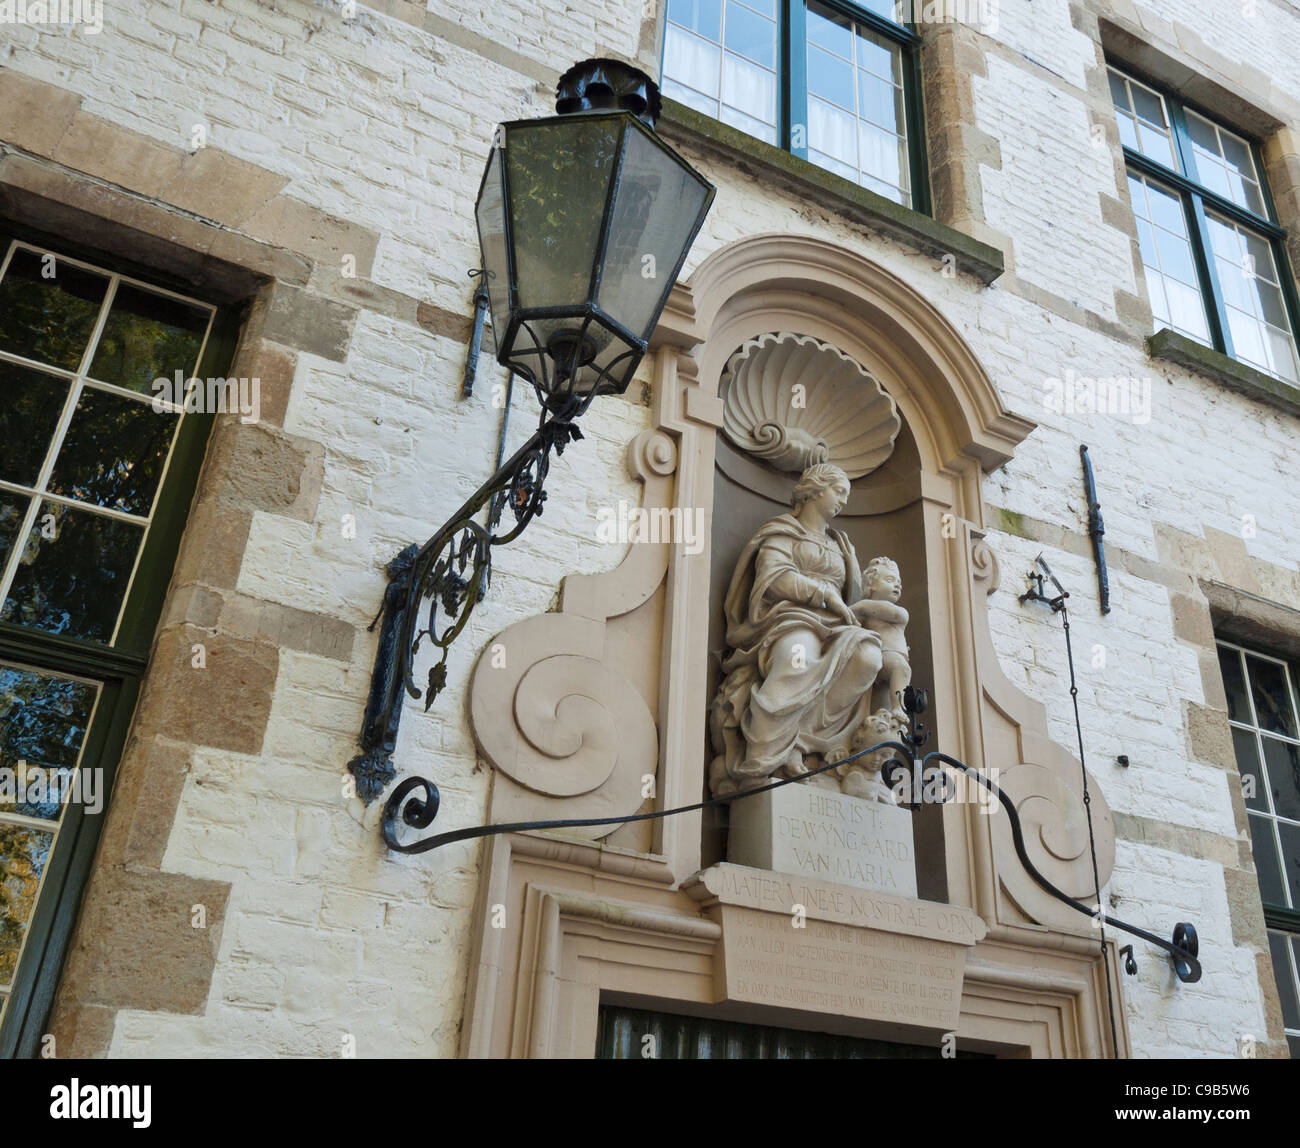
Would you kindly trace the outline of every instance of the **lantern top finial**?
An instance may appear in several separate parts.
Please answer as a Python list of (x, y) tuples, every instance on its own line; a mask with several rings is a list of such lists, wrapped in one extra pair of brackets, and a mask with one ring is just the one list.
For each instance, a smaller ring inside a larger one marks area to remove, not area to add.
[(558, 114), (565, 115), (592, 111), (623, 110), (630, 112), (653, 130), (661, 109), (661, 99), (658, 86), (645, 72), (621, 61), (607, 58), (595, 58), (578, 62), (560, 78), (556, 91), (556, 109)]

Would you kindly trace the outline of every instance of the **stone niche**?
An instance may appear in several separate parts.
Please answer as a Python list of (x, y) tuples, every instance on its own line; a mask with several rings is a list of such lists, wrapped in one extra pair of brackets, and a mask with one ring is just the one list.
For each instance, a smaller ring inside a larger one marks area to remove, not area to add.
[[(514, 622), (483, 649), (507, 648), (506, 666), (481, 657), (470, 687), (471, 726), (482, 757), (494, 771), (488, 821), (614, 818), (565, 831), (515, 832), (448, 847), (443, 864), (468, 867), (481, 858), (461, 1051), (471, 1057), (587, 1057), (595, 1052), (603, 1003), (937, 1046), (953, 1032), (959, 1049), (1009, 1056), (1097, 1058), (1128, 1053), (1121, 972), (1113, 935), (1103, 947), (1087, 918), (1050, 897), (1026, 875), (1005, 822), (965, 801), (909, 813), (916, 892), (860, 848), (853, 817), (797, 805), (821, 792), (801, 782), (780, 788), (764, 835), (727, 858), (737, 808), (693, 808), (709, 791), (714, 750), (707, 724), (726, 647), (722, 603), (741, 550), (762, 523), (789, 510), (797, 471), (818, 459), (845, 470), (850, 493), (835, 518), (864, 564), (885, 554), (899, 565), (913, 682), (933, 688), (931, 745), (997, 776), (1025, 823), (1024, 846), (1046, 877), (1074, 898), (1089, 900), (1094, 883), (1077, 760), (1047, 736), (1046, 711), (1002, 674), (988, 633), (987, 598), (999, 590), (998, 561), (985, 540), (982, 485), (1034, 428), (1011, 410), (956, 329), (920, 291), (860, 255), (806, 235), (752, 235), (723, 246), (674, 289), (653, 349), (650, 425), (628, 443), (626, 461), (647, 510), (704, 510), (710, 526), (703, 549), (662, 540), (628, 546), (615, 568), (564, 579), (558, 609)], [(736, 392), (733, 359), (747, 344), (793, 363), (801, 339), (831, 348), (811, 369), (758, 371)], [(1100, 785), (1090, 782), (1101, 882), (1113, 867), (1113, 829)], [(802, 848), (832, 816), (841, 829), (831, 842), (860, 865), (842, 869)], [(616, 822), (621, 813), (689, 808), (657, 821)], [(781, 815), (810, 822), (780, 839)], [(772, 350), (782, 331), (799, 334)]]
[[(909, 612), (907, 632), (913, 682), (924, 686), (931, 682), (933, 662), (920, 460), (913, 434), (882, 387), (858, 364), (827, 344), (780, 331), (749, 340), (732, 356), (722, 380), (723, 426), (715, 447), (709, 612), (708, 698), (714, 698), (723, 675), (720, 663), (727, 649), (723, 601), (740, 554), (759, 525), (789, 509), (795, 484), (805, 466), (826, 460), (842, 467), (851, 480), (849, 501), (832, 525), (847, 534), (863, 566), (876, 556), (888, 556), (897, 563), (903, 586), (900, 602)], [(822, 844), (833, 848), (811, 856), (783, 830), (780, 816), (791, 817), (794, 804), (808, 801), (803, 782), (774, 791), (779, 813), (761, 795), (704, 811), (702, 861), (707, 865), (725, 860), (780, 869), (791, 874), (826, 877), (836, 871), (866, 872), (866, 864), (852, 865), (833, 832), (822, 833)], [(947, 900), (942, 818), (934, 806), (915, 814), (876, 802), (875, 816), (890, 821), (893, 841), (907, 839), (916, 874), (896, 889), (934, 902)], [(734, 826), (743, 838), (735, 848), (729, 843)]]

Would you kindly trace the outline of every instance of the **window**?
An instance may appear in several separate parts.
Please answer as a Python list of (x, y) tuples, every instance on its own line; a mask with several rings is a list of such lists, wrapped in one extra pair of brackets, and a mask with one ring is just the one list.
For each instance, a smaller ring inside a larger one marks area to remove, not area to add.
[(1228, 703), (1232, 735), (1248, 813), (1254, 855), (1287, 1037), (1293, 1058), (1300, 1058), (1300, 704), (1295, 667), (1280, 659), (1226, 642), (1219, 642), (1219, 657)]
[(1283, 380), (1300, 384), (1300, 365), (1294, 335), (1297, 310), (1294, 287), (1282, 245), (1284, 231), (1277, 225), (1256, 148), (1251, 142), (1137, 78), (1110, 67), (1109, 82), (1128, 169), (1128, 183), (1156, 328), (1169, 328)]
[(71, 256), (62, 249), (0, 232), (0, 1055), (30, 1055), (45, 1018), (136, 696), (212, 418), (169, 402), (154, 380), (223, 375), (234, 331), (214, 305)]
[(909, 28), (892, 20), (893, 0), (869, 0), (862, 4), (796, 0), (668, 0), (661, 89), (665, 95), (762, 140), (792, 152), (904, 206), (925, 210), (917, 67), (918, 38)]

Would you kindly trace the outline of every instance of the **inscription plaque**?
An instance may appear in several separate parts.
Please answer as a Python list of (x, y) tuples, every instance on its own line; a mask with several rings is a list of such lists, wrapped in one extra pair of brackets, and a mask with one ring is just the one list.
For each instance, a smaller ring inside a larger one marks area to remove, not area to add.
[(917, 896), (911, 812), (893, 805), (842, 794), (831, 790), (802, 784), (783, 787), (732, 803), (728, 860), (737, 864), (829, 881), (909, 897)]
[(949, 1031), (958, 1026), (965, 948), (938, 941), (808, 919), (802, 928), (793, 927), (791, 916), (729, 906), (722, 910), (725, 944), (725, 995), (731, 1000), (886, 1021)]
[(717, 955), (720, 996), (727, 1001), (845, 1016), (940, 1032), (958, 1030), (966, 954), (987, 933), (984, 921), (970, 909), (873, 892), (815, 879), (758, 872), (729, 863), (708, 868), (685, 886), (687, 892), (719, 918), (724, 933)]

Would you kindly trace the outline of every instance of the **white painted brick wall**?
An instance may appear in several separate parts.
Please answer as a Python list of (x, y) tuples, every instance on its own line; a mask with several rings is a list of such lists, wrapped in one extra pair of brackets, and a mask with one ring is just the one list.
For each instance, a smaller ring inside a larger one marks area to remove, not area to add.
[[(340, 799), (342, 778), (365, 703), (374, 640), (359, 642), (350, 665), (284, 650), (265, 747), (257, 757), (206, 750), (197, 755), (163, 864), (170, 870), (232, 882), (229, 917), (205, 1014), (121, 1013), (111, 1051), (118, 1056), (337, 1055), (350, 1034), (360, 1055), (453, 1056), (457, 1043), (480, 847), (469, 843), (411, 859), (387, 856), (369, 812)], [(492, 128), (498, 120), (547, 112), (547, 96), (534, 79), (368, 8), (346, 25), (331, 3), (182, 0), (139, 6), (108, 2), (102, 36), (0, 27), (0, 63), (82, 94), (88, 111), (175, 146), (204, 122), (212, 145), (288, 176), (286, 193), (382, 233), (373, 279), (463, 314), (471, 294), (464, 270), (478, 262), (471, 210)], [(1085, 520), (1077, 447), (1086, 440), (1094, 456), (1110, 545), (1155, 559), (1155, 522), (1199, 535), (1207, 525), (1239, 535), (1244, 514), (1259, 522), (1249, 553), (1292, 570), (1300, 557), (1300, 487), (1294, 476), (1296, 422), (1014, 295), (937, 274), (935, 262), (715, 163), (690, 155), (719, 186), (717, 202), (686, 268), (746, 234), (786, 232), (823, 237), (864, 254), (920, 290), (965, 336), (1011, 409), (1040, 425), (984, 491), (991, 505), (1080, 531)], [(325, 483), (314, 523), (256, 515), (239, 579), (241, 591), (364, 625), (378, 606), (382, 563), (449, 513), (490, 471), (501, 413), (489, 405), (498, 370), (485, 363), (474, 400), (457, 401), (463, 346), (363, 311), (344, 364), (302, 356), (285, 428), (325, 444)], [(1112, 319), (1115, 288), (1135, 291), (1128, 239), (1101, 225), (1099, 194), (1118, 196), (1110, 154), (1093, 148), (1080, 89), (1096, 48), (1071, 25), (1065, 0), (1004, 0), (994, 38), (1026, 58), (1025, 68), (995, 56), (975, 86), (979, 127), (1000, 140), (1003, 170), (981, 173), (987, 222), (1011, 236), (1021, 279)], [(1174, 638), (1166, 589), (1112, 570), (1115, 612), (1099, 618), (1092, 562), (1049, 549), (1048, 558), (1071, 590), (1085, 738), (1090, 764), (1113, 809), (1234, 837), (1226, 775), (1187, 759), (1181, 706), (1204, 701), (1195, 654)], [(595, 541), (596, 511), (639, 494), (623, 470), (623, 446), (650, 418), (636, 402), (600, 402), (584, 420), (586, 437), (555, 463), (554, 493), (543, 520), (499, 556), (493, 592), (452, 654), (451, 687), (429, 714), (407, 706), (396, 761), (438, 778), (445, 829), (483, 821), (489, 776), (476, 770), (463, 697), (473, 655), (501, 628), (549, 607), (564, 572), (609, 570), (622, 554)], [(1123, 986), (1137, 1056), (1233, 1056), (1239, 1035), (1263, 1033), (1253, 954), (1233, 946), (1222, 873), (1217, 865), (1121, 841), (1110, 889), (1118, 913), (1161, 931), (1180, 918), (1198, 922), (1207, 972), (1200, 986), (1173, 989), (1163, 960), (1139, 944), (1140, 975)], [(492, 4), (439, 0), (430, 12), (556, 70), (596, 50), (634, 54), (649, 5), (636, 0)], [(1060, 620), (1015, 601), (1039, 545), (994, 529), (1003, 586), (990, 600), (993, 641), (1008, 677), (1046, 705), (1053, 738), (1074, 745)], [(1151, 0), (1143, 8), (1194, 26), (1226, 56), (1255, 64), (1299, 99), (1300, 15), (1263, 0), (1251, 21), (1236, 0)], [(1056, 412), (1044, 406), (1045, 380), (1066, 373), (1151, 380), (1152, 417)], [(534, 401), (517, 393), (510, 444), (529, 433)], [(356, 538), (341, 535), (342, 515), (355, 515)], [(1106, 667), (1091, 666), (1094, 644), (1105, 647)]]

